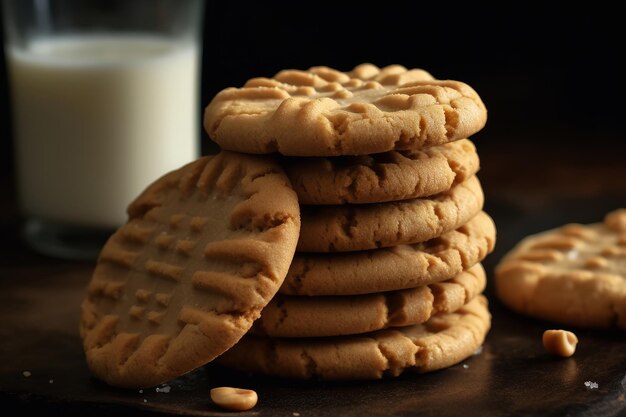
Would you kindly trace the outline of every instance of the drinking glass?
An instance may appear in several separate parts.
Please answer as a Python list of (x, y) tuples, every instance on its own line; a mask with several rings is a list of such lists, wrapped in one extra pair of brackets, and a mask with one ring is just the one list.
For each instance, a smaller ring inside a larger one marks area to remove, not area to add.
[(166, 172), (199, 157), (199, 72), (203, 2), (199, 0), (3, 0), (6, 54), (12, 110), (18, 197), (24, 220), (24, 237), (31, 246), (42, 253), (65, 258), (94, 258), (109, 234), (126, 220), (125, 208), (148, 184)]

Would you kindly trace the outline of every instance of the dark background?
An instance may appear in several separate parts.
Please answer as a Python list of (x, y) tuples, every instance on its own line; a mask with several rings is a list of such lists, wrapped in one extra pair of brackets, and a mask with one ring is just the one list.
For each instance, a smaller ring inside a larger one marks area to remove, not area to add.
[[(545, 4), (540, 7), (513, 1), (487, 7), (473, 1), (460, 5), (447, 2), (388, 2), (351, 3), (292, 2), (285, 4), (227, 1), (207, 3), (204, 42), (202, 102), (205, 106), (214, 94), (226, 86), (239, 86), (252, 76), (271, 76), (280, 69), (327, 65), (346, 70), (367, 60), (381, 66), (395, 63), (428, 69), (435, 77), (463, 80), (479, 91), (489, 110), (488, 126), (475, 137), (482, 163), (480, 176), (487, 195), (487, 210), (498, 224), (498, 245), (485, 264), (490, 278), (495, 264), (521, 237), (571, 221), (590, 222), (600, 220), (605, 212), (626, 205), (626, 145), (624, 130), (626, 98), (624, 54), (625, 20), (617, 11), (599, 6), (597, 2), (584, 2), (582, 6)], [(3, 358), (12, 358), (0, 362), (0, 405), (5, 409), (14, 404), (21, 415), (152, 415), (155, 410), (163, 413), (208, 412), (207, 387), (219, 384), (257, 389), (262, 400), (255, 410), (260, 415), (288, 415), (305, 409), (302, 415), (516, 415), (579, 416), (624, 414), (624, 351), (622, 334), (576, 330), (581, 342), (574, 358), (554, 360), (541, 351), (540, 335), (550, 324), (513, 315), (496, 300), (491, 282), (487, 290), (494, 322), (483, 354), (470, 360), (467, 369), (459, 365), (447, 371), (383, 382), (305, 385), (216, 371), (189, 379), (192, 388), (175, 388), (169, 396), (152, 392), (146, 405), (141, 396), (107, 388), (88, 378), (76, 330), (79, 302), (93, 264), (57, 261), (38, 256), (15, 243), (18, 230), (12, 195), (12, 154), (4, 61), (0, 61), (0, 315)], [(582, 383), (589, 379), (599, 382), (599, 390), (587, 390)], [(21, 378), (25, 368), (33, 371), (32, 378)], [(204, 138), (204, 150), (209, 152), (211, 142)]]
[[(471, 1), (461, 5), (440, 2), (436, 5), (423, 2), (381, 2), (371, 8), (363, 2), (330, 3), (306, 2), (279, 4), (265, 2), (208, 2), (206, 9), (203, 68), (202, 102), (205, 106), (214, 94), (226, 86), (239, 86), (252, 76), (270, 76), (284, 68), (307, 68), (314, 65), (328, 65), (347, 71), (360, 62), (371, 62), (380, 66), (397, 63), (410, 67), (423, 67), (437, 77), (461, 80), (473, 86), (483, 98), (489, 110), (488, 125), (476, 138), (481, 153), (497, 146), (501, 151), (510, 145), (526, 145), (537, 152), (548, 146), (604, 148), (607, 152), (625, 154), (624, 123), (626, 104), (623, 57), (624, 24), (618, 12), (586, 2), (581, 7), (546, 4), (539, 7), (515, 2), (486, 7)], [(6, 70), (2, 54), (0, 83), (0, 176), (7, 179), (13, 172), (9, 98), (6, 83)], [(209, 151), (208, 140), (204, 139), (204, 152)]]

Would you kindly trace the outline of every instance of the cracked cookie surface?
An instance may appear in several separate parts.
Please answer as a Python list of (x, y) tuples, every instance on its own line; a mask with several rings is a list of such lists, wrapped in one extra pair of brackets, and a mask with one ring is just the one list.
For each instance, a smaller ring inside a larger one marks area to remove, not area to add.
[(361, 335), (321, 338), (282, 339), (247, 336), (217, 360), (221, 364), (248, 372), (253, 372), (288, 378), (305, 379), (350, 380), (379, 379), (386, 376), (397, 376), (405, 372), (427, 372), (451, 366), (469, 357), (481, 346), (490, 327), (491, 319), (485, 297), (479, 296), (454, 313), (440, 314), (422, 324), (382, 330)]
[(408, 70), (398, 64), (382, 68), (369, 64), (361, 64), (348, 73), (325, 67), (313, 67), (306, 71), (296, 70), (283, 70), (271, 78), (252, 78), (241, 88), (228, 88), (217, 94), (205, 110), (204, 126), (210, 137), (224, 149), (248, 153), (279, 153), (290, 156), (320, 156), (363, 155), (397, 150), (416, 149), (426, 146), (437, 145), (468, 137), (481, 129), (486, 123), (487, 111), (478, 94), (465, 83), (447, 80), (436, 80), (426, 71), (418, 69)]
[(306, 205), (326, 205), (375, 203), (404, 200), (430, 196), (449, 190), (452, 186), (463, 182), (475, 174), (479, 168), (479, 159), (474, 145), (468, 138), (450, 143), (416, 150), (392, 151), (380, 154), (326, 158), (285, 158), (281, 162), (298, 196), (300, 203)]
[(315, 296), (320, 295), (347, 295), (377, 293), (416, 287), (450, 279), (484, 259), (494, 248), (496, 236), (495, 226), (491, 218), (485, 212), (481, 212), (467, 223), (457, 229), (425, 242), (357, 252), (335, 253), (330, 254), (296, 253), (284, 282), (279, 290), (282, 294)]
[(128, 208), (129, 220), (108, 241), (102, 250), (82, 305), (80, 329), (88, 365), (94, 375), (112, 385), (131, 388), (154, 386), (181, 375), (210, 361), (236, 343), (248, 330), (283, 282), (294, 253), (299, 231), (299, 208), (296, 196), (278, 165), (266, 158), (223, 152), (215, 156), (204, 157), (162, 177), (149, 186)]
[(454, 312), (469, 302), (484, 290), (486, 282), (485, 272), (481, 265), (477, 264), (453, 278), (442, 282), (404, 290), (354, 296), (305, 297), (278, 295), (263, 309), (261, 316), (255, 323), (249, 334), (277, 337), (318, 337), (335, 336), (364, 333), (391, 327), (405, 326), (423, 323), (436, 314)]
[(620, 209), (606, 215), (604, 222), (588, 225), (570, 224), (525, 238), (505, 256), (496, 269), (495, 285), (498, 297), (513, 310), (535, 317), (575, 326), (604, 328), (617, 327), (626, 331), (626, 209)]
[(432, 239), (461, 226), (466, 223), (481, 211), (484, 201), (483, 191), (477, 177), (473, 176), (443, 193), (432, 197), (366, 205), (308, 206), (302, 206), (302, 225), (297, 248), (298, 252), (335, 252), (356, 251), (416, 243)]

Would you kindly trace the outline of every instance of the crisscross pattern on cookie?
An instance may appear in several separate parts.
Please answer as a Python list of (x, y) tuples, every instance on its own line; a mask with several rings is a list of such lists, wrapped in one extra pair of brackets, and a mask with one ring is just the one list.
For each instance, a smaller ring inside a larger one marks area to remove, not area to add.
[(235, 343), (247, 330), (282, 283), (295, 249), (299, 225), (299, 212), (295, 193), (289, 188), (287, 179), (277, 166), (260, 158), (223, 153), (217, 156), (202, 158), (158, 180), (129, 206), (130, 221), (113, 235), (103, 249), (83, 304), (81, 331), (89, 365), (96, 376), (114, 385), (132, 387), (151, 386), (185, 373), (209, 361)]

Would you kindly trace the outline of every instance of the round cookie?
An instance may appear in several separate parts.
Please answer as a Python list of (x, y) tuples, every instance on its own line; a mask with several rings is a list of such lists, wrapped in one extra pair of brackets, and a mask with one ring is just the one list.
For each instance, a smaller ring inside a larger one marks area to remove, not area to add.
[(249, 329), (278, 289), (286, 274), (295, 250), (299, 229), (299, 205), (288, 180), (276, 163), (264, 158), (223, 152), (215, 156), (202, 158), (164, 176), (148, 187), (128, 208), (129, 220), (111, 237), (103, 248), (83, 302), (80, 329), (88, 364), (94, 375), (112, 385), (131, 388), (154, 386), (181, 375), (212, 360), (236, 343)]
[(281, 294), (314, 296), (323, 295), (350, 295), (376, 293), (416, 287), (452, 278), (480, 261), (494, 249), (496, 230), (492, 220), (485, 212), (480, 212), (477, 216), (456, 230), (426, 242), (352, 253), (314, 254), (296, 253), (284, 282), (279, 290)]
[(481, 346), (490, 327), (491, 320), (485, 297), (479, 296), (456, 312), (435, 316), (426, 323), (407, 327), (388, 329), (360, 335), (324, 338), (280, 339), (247, 336), (231, 349), (217, 359), (218, 363), (241, 370), (288, 378), (304, 379), (349, 380), (379, 379), (385, 376), (397, 376), (406, 371), (423, 373), (451, 366), (469, 357)]
[(329, 158), (284, 158), (282, 164), (302, 205), (325, 205), (375, 203), (404, 200), (434, 195), (449, 190), (453, 185), (463, 182), (475, 174), (479, 168), (479, 158), (473, 143), (468, 138), (450, 143), (416, 150), (392, 151), (379, 154), (360, 156), (348, 156)]
[(297, 248), (298, 252), (338, 252), (363, 250), (423, 242), (460, 227), (481, 211), (484, 201), (483, 191), (477, 178), (473, 176), (466, 181), (439, 195), (429, 198), (364, 205), (308, 206), (302, 207), (302, 225)]
[(455, 81), (434, 80), (427, 72), (417, 69), (409, 70), (396, 64), (382, 69), (370, 64), (363, 64), (346, 73), (326, 67), (313, 67), (306, 71), (294, 70), (283, 70), (271, 78), (252, 78), (241, 88), (227, 88), (216, 95), (204, 112), (204, 126), (210, 137), (224, 149), (248, 153), (279, 153), (290, 156), (320, 156), (363, 155), (394, 150), (413, 149), (446, 143), (471, 136), (485, 126), (487, 115), (486, 109), (477, 93), (466, 84)]
[(353, 296), (304, 297), (277, 295), (263, 310), (260, 317), (248, 334), (263, 335), (274, 337), (316, 337), (337, 336), (364, 333), (386, 328), (413, 325), (425, 322), (436, 314), (454, 312), (470, 301), (484, 290), (486, 282), (485, 272), (480, 263), (447, 281), (409, 289), (382, 293)]
[(505, 256), (497, 267), (495, 281), (497, 294), (500, 300), (515, 311), (535, 317), (574, 326), (603, 328), (616, 327), (626, 330), (626, 209), (621, 209), (608, 214), (602, 223), (588, 225), (572, 224), (527, 237)]

